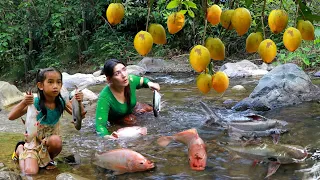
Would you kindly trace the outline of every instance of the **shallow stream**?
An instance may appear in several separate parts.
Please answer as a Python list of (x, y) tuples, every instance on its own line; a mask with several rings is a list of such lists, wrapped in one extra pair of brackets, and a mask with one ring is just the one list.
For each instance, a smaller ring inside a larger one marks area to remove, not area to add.
[[(199, 105), (200, 100), (211, 106), (224, 107), (223, 101), (230, 99), (238, 101), (248, 96), (259, 81), (253, 78), (231, 79), (230, 86), (241, 84), (248, 90), (244, 92), (234, 92), (229, 88), (222, 98), (211, 90), (207, 95), (200, 94), (195, 85), (194, 75), (184, 74), (152, 74), (151, 77), (160, 84), (162, 97), (165, 102), (159, 117), (155, 118), (152, 113), (145, 114), (138, 117), (138, 125), (148, 127), (148, 135), (130, 142), (119, 141), (109, 141), (96, 136), (94, 123), (95, 111), (95, 104), (86, 107), (88, 111), (81, 130), (77, 131), (71, 123), (71, 115), (64, 114), (62, 121), (63, 150), (56, 160), (59, 167), (51, 171), (42, 170), (34, 179), (53, 179), (62, 172), (70, 172), (91, 179), (192, 179), (263, 179), (267, 173), (267, 164), (262, 164), (252, 167), (252, 160), (243, 158), (234, 159), (231, 154), (222, 147), (216, 144), (216, 141), (228, 141), (228, 137), (221, 128), (204, 126), (207, 117)], [(263, 116), (288, 121), (289, 132), (281, 136), (280, 143), (308, 146), (313, 149), (320, 148), (320, 104), (316, 102), (308, 102), (297, 105), (266, 112)], [(94, 165), (91, 160), (96, 152), (106, 151), (120, 147), (133, 149), (156, 163), (156, 168), (150, 171), (113, 176), (111, 172)], [(189, 168), (186, 145), (178, 143), (172, 143), (166, 148), (159, 147), (156, 143), (157, 138), (164, 135), (171, 135), (190, 128), (196, 128), (200, 136), (207, 145), (207, 168), (203, 171), (193, 171)], [(20, 120), (12, 121), (7, 120), (6, 116), (7, 112), (3, 110), (0, 114), (0, 162), (18, 172), (17, 168), (10, 160), (16, 141), (23, 138), (24, 127)], [(315, 161), (308, 160), (300, 164), (281, 165), (277, 172), (270, 179), (301, 179), (302, 175), (293, 171), (311, 166)], [(148, 89), (139, 89), (137, 93), (139, 102), (152, 103), (152, 92)], [(104, 85), (88, 87), (98, 94)], [(75, 157), (77, 163), (69, 163), (70, 157)], [(320, 80), (314, 80), (315, 84), (320, 84)], [(118, 127), (110, 127), (115, 131)]]

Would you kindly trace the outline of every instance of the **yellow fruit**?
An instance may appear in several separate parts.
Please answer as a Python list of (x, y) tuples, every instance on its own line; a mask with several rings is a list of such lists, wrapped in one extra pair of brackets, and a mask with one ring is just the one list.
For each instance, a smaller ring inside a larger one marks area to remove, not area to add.
[(233, 28), (231, 21), (231, 18), (234, 12), (234, 10), (226, 10), (222, 12), (220, 18), (220, 22), (223, 27), (228, 30), (232, 30)]
[(210, 54), (209, 50), (205, 47), (201, 45), (197, 45), (191, 50), (189, 60), (190, 58), (190, 63), (192, 67), (195, 71), (200, 72), (204, 71), (210, 62)]
[(237, 8), (234, 12), (231, 19), (232, 26), (234, 27), (238, 35), (241, 36), (245, 34), (248, 30), (250, 27), (252, 19), (249, 11), (245, 8)]
[(210, 74), (203, 73), (201, 74), (197, 77), (196, 83), (198, 88), (201, 92), (205, 94), (209, 92), (211, 88), (212, 84), (212, 78)]
[(283, 42), (285, 46), (288, 50), (292, 52), (296, 50), (300, 45), (302, 40), (302, 37), (300, 31), (297, 29), (292, 27), (288, 27), (290, 28), (287, 28), (283, 35)]
[(213, 76), (212, 74), (212, 86), (215, 91), (219, 93), (222, 93), (223, 92), (228, 88), (229, 84), (229, 79), (227, 75), (222, 71), (220, 71), (216, 72)]
[(178, 32), (183, 28), (185, 21), (185, 19), (184, 14), (180, 13), (181, 12), (177, 12), (175, 13), (171, 13), (173, 14), (169, 15), (167, 22), (168, 30), (170, 34), (174, 34)]
[(258, 33), (252, 33), (247, 37), (246, 42), (246, 50), (248, 53), (252, 53), (257, 52), (259, 45), (262, 42), (263, 38), (262, 33), (260, 32), (256, 32)]
[(209, 22), (213, 25), (217, 25), (220, 21), (221, 12), (222, 12), (221, 8), (217, 5), (212, 5), (211, 7), (207, 9), (207, 14), (206, 16), (208, 17), (206, 17)]
[(314, 40), (315, 38), (315, 36), (314, 31), (315, 33), (314, 27), (310, 21), (306, 20), (307, 21), (301, 20), (299, 20), (297, 24), (297, 28), (300, 32), (302, 36), (302, 39), (307, 40)]
[(166, 35), (164, 27), (160, 24), (150, 24), (148, 30), (148, 32), (152, 35), (153, 39), (153, 42), (156, 44), (166, 44)]
[(285, 10), (272, 10), (269, 15), (268, 19), (268, 23), (271, 30), (274, 34), (277, 34), (283, 31), (286, 27), (288, 23), (288, 15)]
[(266, 39), (261, 42), (258, 48), (258, 52), (260, 56), (265, 63), (271, 63), (276, 56), (277, 52), (277, 48), (275, 43), (270, 39)]
[(120, 3), (111, 3), (108, 7), (106, 13), (107, 18), (108, 22), (112, 25), (115, 25), (120, 23), (124, 16), (124, 6)]
[(215, 60), (224, 60), (225, 56), (225, 47), (223, 43), (219, 38), (214, 38), (210, 37), (206, 39), (205, 46), (209, 51), (210, 53), (210, 57)]
[(141, 31), (137, 33), (134, 39), (134, 46), (138, 53), (143, 56), (149, 53), (152, 48), (153, 43), (153, 39), (151, 34), (145, 31)]

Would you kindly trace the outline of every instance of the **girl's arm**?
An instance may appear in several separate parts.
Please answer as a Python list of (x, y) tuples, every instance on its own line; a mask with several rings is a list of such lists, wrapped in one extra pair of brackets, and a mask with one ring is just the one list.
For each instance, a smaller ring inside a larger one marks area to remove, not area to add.
[(32, 104), (34, 103), (34, 99), (32, 94), (30, 95), (26, 94), (24, 99), (13, 108), (8, 115), (8, 119), (10, 120), (14, 120), (24, 115), (25, 113), (26, 115), (28, 105)]
[[(80, 90), (80, 92), (77, 92), (73, 98), (76, 98), (77, 101), (79, 101), (81, 107), (80, 107), (81, 109), (81, 113), (82, 111), (81, 117), (82, 119), (86, 117), (85, 116), (86, 112), (84, 111), (84, 107), (82, 103), (83, 99), (83, 94)], [(65, 110), (71, 115), (72, 115), (72, 100), (70, 100), (70, 102), (69, 100), (67, 104), (66, 102), (66, 106)]]

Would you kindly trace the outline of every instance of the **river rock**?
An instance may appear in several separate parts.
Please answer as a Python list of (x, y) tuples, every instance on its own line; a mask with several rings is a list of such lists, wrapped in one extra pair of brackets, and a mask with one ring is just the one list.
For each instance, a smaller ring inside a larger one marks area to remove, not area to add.
[(14, 172), (10, 171), (0, 171), (0, 180), (22, 180), (21, 176), (18, 174)]
[(242, 60), (242, 61), (234, 63), (227, 63), (220, 67), (219, 71), (222, 71), (226, 73), (230, 78), (239, 77), (259, 76), (262, 76), (268, 73), (268, 71), (264, 69), (260, 69), (258, 66), (251, 62), (247, 60)]
[(18, 90), (16, 86), (12, 85), (9, 83), (4, 81), (0, 81), (0, 109), (3, 107), (9, 106), (20, 101), (24, 98), (24, 96), (22, 92)]
[(235, 92), (240, 91), (246, 91), (246, 89), (241, 85), (236, 85), (232, 87), (231, 90)]
[(128, 74), (132, 74), (134, 75), (141, 76), (145, 74), (146, 73), (146, 69), (140, 66), (136, 65), (129, 65), (128, 64), (127, 69)]
[(62, 73), (63, 79), (63, 84), (65, 88), (70, 89), (74, 89), (75, 87), (75, 85), (79, 87), (83, 86), (87, 86), (101, 84), (106, 82), (106, 78), (105, 75), (101, 75), (97, 77), (96, 77), (92, 74), (86, 74), (78, 73), (71, 75), (65, 72)]
[(69, 173), (63, 173), (59, 174), (56, 178), (56, 180), (90, 180), (88, 179), (75, 174)]
[(276, 108), (285, 106), (290, 105), (298, 104), (304, 101), (316, 101), (320, 99), (320, 88), (312, 83), (310, 77), (296, 65), (291, 63), (286, 64), (277, 66), (267, 74), (263, 76), (260, 80), (258, 84), (248, 98), (246, 98), (241, 101), (234, 106), (233, 109), (238, 110), (242, 110), (249, 109), (263, 111)]
[(149, 57), (146, 57), (142, 59), (137, 65), (144, 68), (146, 71), (147, 72), (161, 72), (162, 70), (165, 66), (166, 62), (162, 59), (157, 59)]
[(320, 71), (316, 72), (314, 74), (315, 77), (320, 77)]

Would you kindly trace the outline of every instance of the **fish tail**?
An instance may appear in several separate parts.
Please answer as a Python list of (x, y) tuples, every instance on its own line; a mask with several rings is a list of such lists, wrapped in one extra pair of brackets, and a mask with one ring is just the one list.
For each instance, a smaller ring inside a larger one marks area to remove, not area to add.
[(164, 136), (159, 138), (158, 138), (157, 142), (160, 146), (164, 147), (168, 145), (173, 139), (173, 137), (171, 136)]
[(142, 127), (141, 129), (141, 133), (142, 135), (146, 135), (147, 133), (147, 128), (146, 127)]

